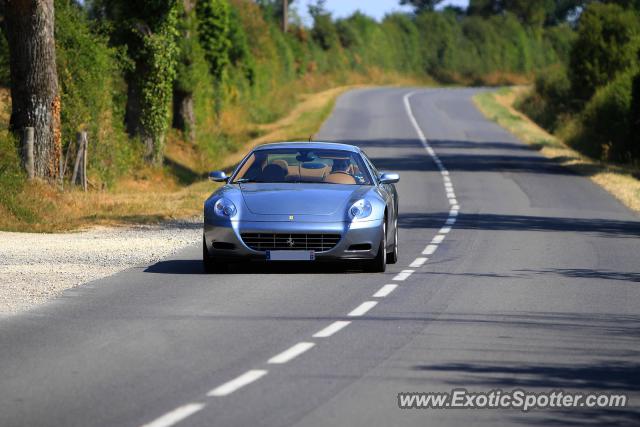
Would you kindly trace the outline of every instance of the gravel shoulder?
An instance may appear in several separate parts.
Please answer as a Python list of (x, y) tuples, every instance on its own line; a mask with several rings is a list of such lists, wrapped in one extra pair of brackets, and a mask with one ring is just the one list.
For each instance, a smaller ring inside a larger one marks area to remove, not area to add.
[(30, 308), (58, 295), (66, 289), (108, 276), (134, 266), (156, 262), (201, 239), (202, 227), (200, 218), (194, 220), (167, 223), (159, 225), (141, 225), (122, 227), (101, 227), (79, 232), (53, 234), (0, 232), (0, 316), (11, 315)]

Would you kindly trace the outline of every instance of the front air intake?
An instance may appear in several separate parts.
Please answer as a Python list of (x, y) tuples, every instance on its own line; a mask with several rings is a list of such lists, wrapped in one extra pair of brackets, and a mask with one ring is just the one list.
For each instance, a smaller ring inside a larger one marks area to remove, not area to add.
[(257, 251), (276, 250), (312, 250), (316, 252), (325, 252), (335, 247), (341, 238), (340, 234), (299, 234), (277, 233), (242, 233), (241, 237), (244, 243), (250, 248)]

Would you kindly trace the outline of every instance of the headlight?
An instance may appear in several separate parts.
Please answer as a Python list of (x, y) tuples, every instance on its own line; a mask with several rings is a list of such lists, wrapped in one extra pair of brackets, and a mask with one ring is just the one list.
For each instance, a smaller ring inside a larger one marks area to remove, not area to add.
[(223, 217), (233, 217), (237, 212), (235, 205), (229, 200), (225, 198), (221, 198), (215, 203), (214, 208), (216, 214)]
[(372, 206), (370, 202), (364, 199), (362, 199), (355, 202), (349, 209), (348, 213), (351, 220), (360, 219), (366, 218), (371, 215), (372, 211)]

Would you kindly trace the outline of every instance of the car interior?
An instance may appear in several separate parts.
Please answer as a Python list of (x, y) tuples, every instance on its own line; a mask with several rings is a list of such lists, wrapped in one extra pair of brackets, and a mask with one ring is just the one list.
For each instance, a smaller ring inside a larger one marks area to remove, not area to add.
[(271, 183), (286, 182), (310, 182), (350, 185), (363, 184), (368, 183), (368, 177), (363, 173), (355, 154), (347, 152), (287, 152), (283, 153), (274, 150), (274, 153), (254, 153), (241, 168), (236, 177), (236, 181), (245, 182), (267, 182)]

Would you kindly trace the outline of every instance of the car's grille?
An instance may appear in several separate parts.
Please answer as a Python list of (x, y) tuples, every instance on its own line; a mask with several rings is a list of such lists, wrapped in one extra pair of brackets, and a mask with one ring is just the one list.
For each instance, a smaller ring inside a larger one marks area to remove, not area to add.
[(257, 251), (276, 250), (313, 250), (317, 252), (322, 252), (327, 251), (336, 246), (339, 241), (341, 236), (338, 234), (298, 234), (276, 233), (242, 233), (241, 237), (245, 244), (252, 249)]

